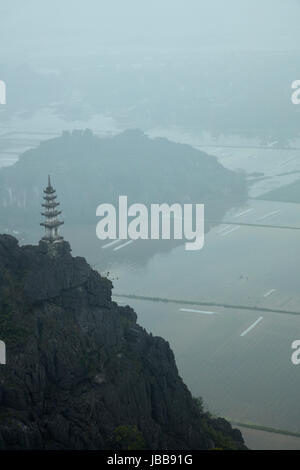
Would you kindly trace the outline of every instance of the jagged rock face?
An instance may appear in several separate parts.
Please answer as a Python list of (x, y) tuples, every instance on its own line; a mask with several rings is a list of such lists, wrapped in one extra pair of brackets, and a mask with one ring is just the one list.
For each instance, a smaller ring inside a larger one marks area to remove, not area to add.
[[(206, 203), (206, 213), (212, 221), (221, 219), (226, 211), (237, 205), (245, 203), (247, 195), (247, 184), (244, 176), (240, 173), (236, 173), (222, 166), (216, 158), (187, 145), (178, 144), (162, 138), (151, 139), (139, 130), (128, 130), (112, 138), (99, 138), (91, 132), (78, 130), (43, 142), (37, 147), (23, 153), (16, 164), (0, 169), (0, 220), (4, 227), (13, 227), (19, 230), (29, 231), (40, 222), (39, 210), (42, 198), (42, 186), (36, 182), (42, 182), (47, 174), (53, 175), (53, 182), (61, 200), (64, 217), (71, 224), (96, 224), (96, 209), (101, 202), (105, 202), (117, 205), (119, 196), (126, 195), (130, 204), (137, 202), (148, 205), (154, 203)], [(76, 199), (73, 194), (79, 194)]]
[[(161, 338), (150, 335), (136, 323), (137, 316), (130, 307), (120, 307), (111, 300), (111, 282), (92, 270), (83, 258), (73, 258), (67, 242), (57, 245), (56, 249), (49, 250), (46, 244), (19, 247), (16, 239), (3, 234), (0, 238), (0, 339), (6, 342), (7, 352), (7, 365), (0, 365), (0, 449), (108, 449), (113, 447), (113, 436), (119, 426), (135, 426), (142, 435), (145, 447), (151, 449), (209, 449), (218, 445), (204, 428), (201, 414), (190, 394), (178, 374), (173, 354), (168, 343)], [(215, 420), (214, 429), (228, 438), (236, 448), (243, 448), (242, 436), (224, 420)]]

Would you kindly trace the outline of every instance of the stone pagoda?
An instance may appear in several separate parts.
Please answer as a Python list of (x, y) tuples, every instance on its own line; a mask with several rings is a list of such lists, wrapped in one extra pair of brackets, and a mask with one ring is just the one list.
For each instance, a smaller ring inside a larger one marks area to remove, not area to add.
[(57, 196), (56, 191), (51, 184), (50, 176), (48, 176), (48, 185), (44, 191), (44, 202), (41, 206), (45, 208), (45, 212), (41, 213), (45, 218), (45, 221), (40, 224), (40, 225), (45, 227), (45, 235), (41, 240), (48, 243), (56, 243), (63, 242), (63, 237), (59, 233), (59, 228), (64, 222), (59, 220), (58, 217), (62, 212), (57, 209), (60, 204), (56, 200)]

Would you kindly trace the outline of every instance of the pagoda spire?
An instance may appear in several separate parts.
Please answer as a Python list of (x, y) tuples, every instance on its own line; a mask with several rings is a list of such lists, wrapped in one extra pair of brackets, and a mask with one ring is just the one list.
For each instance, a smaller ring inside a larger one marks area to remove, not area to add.
[(50, 175), (48, 175), (48, 185), (44, 191), (44, 197), (43, 195), (44, 202), (41, 206), (45, 208), (45, 211), (40, 214), (45, 217), (45, 221), (40, 224), (40, 225), (45, 227), (45, 236), (41, 239), (48, 243), (57, 243), (63, 241), (63, 237), (59, 235), (59, 228), (64, 222), (59, 220), (58, 217), (62, 211), (58, 210), (59, 202), (56, 201), (57, 197), (56, 192), (51, 183)]

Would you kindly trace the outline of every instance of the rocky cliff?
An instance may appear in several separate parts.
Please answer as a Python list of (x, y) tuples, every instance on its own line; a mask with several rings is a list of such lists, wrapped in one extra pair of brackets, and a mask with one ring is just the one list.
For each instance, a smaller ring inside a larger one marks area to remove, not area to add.
[(114, 448), (183, 449), (244, 448), (240, 432), (234, 429), (223, 419), (214, 419), (202, 412), (179, 376), (173, 354), (167, 342), (159, 337), (154, 337), (137, 324), (137, 316), (129, 306), (121, 307), (111, 300), (111, 282), (90, 268), (85, 259), (71, 256), (69, 244), (65, 242), (52, 249), (42, 242), (37, 246), (19, 246), (16, 238), (4, 234), (0, 238), (0, 339), (6, 342), (8, 364), (0, 366), (0, 449), (110, 449)]

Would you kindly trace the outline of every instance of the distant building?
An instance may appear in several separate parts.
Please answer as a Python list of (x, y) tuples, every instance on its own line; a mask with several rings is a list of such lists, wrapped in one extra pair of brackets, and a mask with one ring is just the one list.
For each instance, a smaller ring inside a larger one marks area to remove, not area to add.
[(45, 208), (45, 212), (41, 213), (45, 218), (45, 221), (40, 224), (40, 225), (45, 227), (45, 235), (41, 240), (49, 243), (58, 243), (63, 241), (63, 237), (59, 233), (59, 228), (64, 222), (59, 220), (58, 217), (62, 212), (57, 209), (60, 204), (56, 201), (56, 197), (57, 198), (55, 189), (52, 187), (51, 183), (50, 176), (48, 176), (48, 185), (44, 191), (44, 196), (43, 198), (45, 202), (41, 206)]

